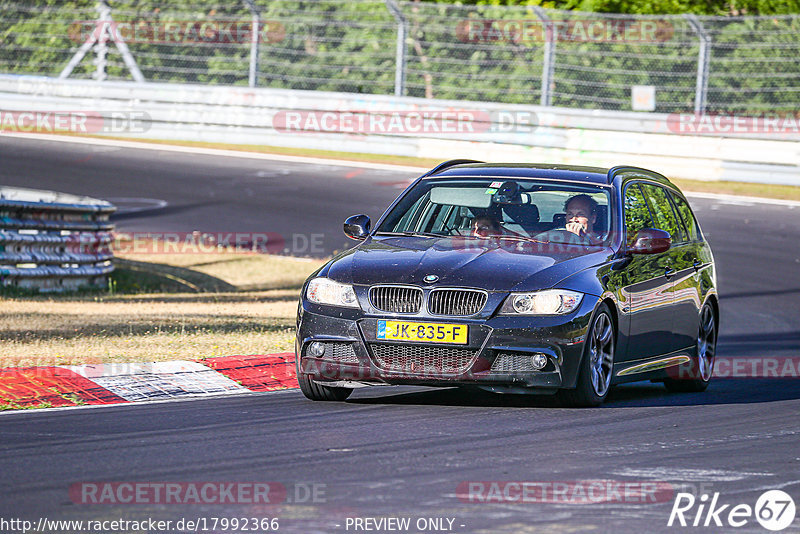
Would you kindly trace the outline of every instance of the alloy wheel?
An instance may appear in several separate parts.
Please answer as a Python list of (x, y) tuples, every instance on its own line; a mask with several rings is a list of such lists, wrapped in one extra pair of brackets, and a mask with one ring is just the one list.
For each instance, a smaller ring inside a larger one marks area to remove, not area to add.
[(592, 385), (595, 393), (599, 397), (604, 397), (609, 389), (612, 375), (614, 355), (614, 343), (613, 326), (610, 317), (604, 312), (599, 314), (594, 324), (590, 337), (590, 349), (589, 354), (590, 358), (591, 378)]
[(709, 306), (704, 306), (701, 315), (700, 325), (697, 342), (697, 352), (699, 376), (704, 382), (710, 380), (713, 370), (715, 352), (716, 336), (716, 325), (713, 312)]

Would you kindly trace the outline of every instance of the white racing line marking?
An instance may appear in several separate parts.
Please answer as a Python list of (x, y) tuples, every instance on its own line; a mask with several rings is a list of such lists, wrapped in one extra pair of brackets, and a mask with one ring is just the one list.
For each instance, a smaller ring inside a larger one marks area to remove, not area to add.
[(744, 472), (713, 469), (702, 469), (659, 467), (652, 468), (626, 468), (612, 472), (614, 475), (660, 480), (668, 480), (670, 481), (679, 480), (683, 482), (731, 482), (753, 477), (774, 476), (774, 473), (756, 472)]
[(186, 395), (207, 395), (248, 390), (223, 374), (198, 362), (177, 360), (162, 362), (136, 363), (117, 366), (113, 364), (64, 366), (114, 394), (128, 401), (133, 401), (179, 397)]
[[(3, 137), (24, 138), (30, 138), (39, 140), (113, 147), (175, 152), (193, 154), (213, 155), (217, 156), (313, 164), (332, 166), (385, 170), (403, 172), (424, 173), (430, 169), (421, 167), (310, 157), (282, 155), (196, 147), (189, 147), (174, 145), (141, 142), (65, 136), (49, 134), (3, 133)], [(779, 205), (794, 207), (800, 207), (800, 201), (784, 200), (758, 197), (686, 191), (686, 195), (693, 198), (703, 198), (744, 205), (752, 203)]]
[(116, 214), (122, 214), (133, 213), (147, 210), (162, 209), (168, 206), (168, 202), (161, 199), (130, 197), (107, 197), (104, 199), (115, 205), (117, 208)]

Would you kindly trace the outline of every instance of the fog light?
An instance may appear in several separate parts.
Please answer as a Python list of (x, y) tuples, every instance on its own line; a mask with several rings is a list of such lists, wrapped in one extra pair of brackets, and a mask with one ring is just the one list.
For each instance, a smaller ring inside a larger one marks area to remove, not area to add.
[(548, 360), (546, 355), (541, 353), (535, 353), (531, 358), (531, 363), (534, 370), (540, 370), (544, 368), (547, 364)]
[(308, 350), (308, 354), (313, 357), (320, 357), (324, 355), (325, 351), (325, 347), (324, 343), (314, 341), (310, 344)]

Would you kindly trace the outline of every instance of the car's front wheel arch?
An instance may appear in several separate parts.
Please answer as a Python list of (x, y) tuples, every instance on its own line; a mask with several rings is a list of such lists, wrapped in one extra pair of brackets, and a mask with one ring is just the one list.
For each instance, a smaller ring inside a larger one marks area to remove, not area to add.
[[(589, 329), (594, 322), (596, 316), (604, 304), (607, 308), (611, 319), (614, 332), (614, 342), (615, 350), (618, 352), (620, 340), (619, 323), (620, 325), (619, 310), (614, 300), (607, 296), (598, 299), (590, 316), (587, 328), (587, 336), (590, 334)], [(581, 355), (580, 365), (583, 366), (583, 359), (587, 356), (584, 351)], [(614, 376), (612, 376), (612, 384)]]
[[(589, 320), (578, 370), (576, 387), (571, 389), (563, 389), (558, 392), (558, 396), (563, 404), (576, 407), (585, 406), (596, 406), (602, 403), (605, 399), (612, 383), (614, 362), (618, 336), (617, 327), (618, 322), (614, 311), (616, 307), (607, 303), (605, 299), (599, 299)], [(603, 384), (602, 391), (598, 392), (592, 376), (593, 368), (597, 365), (601, 366), (596, 368), (602, 373)], [(603, 340), (599, 340), (596, 329), (606, 330), (610, 324), (611, 333), (603, 336)], [(609, 365), (603, 365), (599, 360), (591, 361), (593, 350), (598, 350), (596, 356), (605, 360)], [(603, 345), (594, 346), (597, 341), (602, 341)], [(610, 348), (605, 347), (610, 338)], [(607, 368), (603, 373), (602, 367)]]
[(717, 337), (719, 333), (720, 321), (720, 312), (718, 300), (716, 294), (712, 294), (708, 296), (707, 303), (711, 305), (714, 316), (714, 321), (715, 319), (717, 329), (716, 332)]
[(598, 302), (595, 312), (595, 314), (600, 305), (605, 304), (608, 308), (610, 312), (611, 318), (613, 324), (615, 335), (615, 346), (619, 348), (619, 311), (617, 306), (614, 300), (608, 297), (606, 297)]

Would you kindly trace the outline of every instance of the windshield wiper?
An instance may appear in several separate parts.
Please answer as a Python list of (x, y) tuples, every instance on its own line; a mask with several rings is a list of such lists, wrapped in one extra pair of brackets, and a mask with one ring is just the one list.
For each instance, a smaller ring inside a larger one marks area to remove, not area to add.
[(445, 235), (423, 232), (404, 231), (402, 232), (379, 231), (374, 234), (377, 235), (384, 235), (405, 236), (428, 237), (447, 237)]
[(543, 244), (548, 242), (525, 236), (501, 235), (477, 236), (469, 235), (463, 237), (468, 237), (474, 239), (488, 239), (509, 240), (525, 242), (530, 242)]
[(543, 244), (548, 242), (540, 240), (531, 237), (521, 236), (501, 235), (496, 236), (489, 236), (492, 238), (511, 240), (521, 241), (528, 242), (541, 243)]
[(377, 235), (402, 236), (427, 237), (443, 238), (452, 237), (464, 237), (478, 239), (498, 239), (511, 240), (544, 244), (549, 242), (525, 236), (499, 235), (493, 235), (486, 237), (482, 237), (469, 235), (459, 236), (455, 236), (447, 234), (439, 234), (427, 232), (403, 231), (404, 232), (379, 231), (374, 234)]

